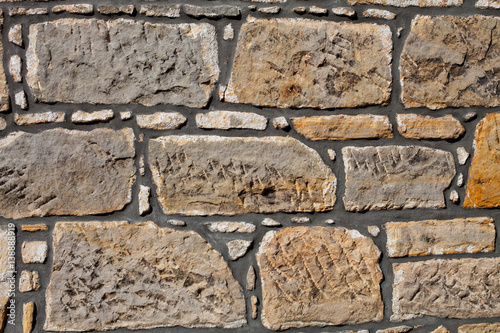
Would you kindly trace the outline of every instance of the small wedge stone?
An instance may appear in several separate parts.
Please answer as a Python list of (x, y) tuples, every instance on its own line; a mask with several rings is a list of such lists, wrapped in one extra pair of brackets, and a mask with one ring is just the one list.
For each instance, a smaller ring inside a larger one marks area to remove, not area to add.
[(253, 241), (241, 240), (234, 240), (227, 243), (229, 258), (234, 261), (244, 256), (247, 252), (251, 245), (252, 245)]

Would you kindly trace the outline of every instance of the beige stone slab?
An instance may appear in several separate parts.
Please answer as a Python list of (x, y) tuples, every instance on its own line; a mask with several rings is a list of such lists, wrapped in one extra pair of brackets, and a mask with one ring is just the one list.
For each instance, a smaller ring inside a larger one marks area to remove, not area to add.
[(101, 331), (121, 328), (138, 329), (178, 326), (208, 328), (215, 327), (236, 328), (246, 324), (246, 306), (241, 287), (234, 277), (220, 254), (198, 234), (192, 231), (179, 231), (168, 228), (160, 228), (152, 222), (142, 222), (131, 224), (124, 222), (69, 222), (56, 224), (53, 235), (53, 268), (46, 294), (46, 317), (44, 331)]
[(34, 302), (23, 303), (22, 323), (23, 329), (23, 333), (31, 333), (33, 330), (34, 323), (35, 317), (35, 306)]
[(69, 18), (29, 25), (29, 46), (26, 54), (27, 62), (27, 73), (26, 80), (36, 101), (49, 103), (58, 102), (72, 103), (117, 104), (136, 103), (146, 105), (168, 104), (183, 105), (191, 107), (202, 107), (207, 104), (219, 75), (216, 34), (214, 26), (206, 23), (194, 24), (175, 24), (149, 23), (141, 21), (120, 19), (116, 20), (78, 19)]
[(445, 260), (438, 259), (426, 261), (402, 263), (393, 264), (394, 277), (393, 290), (393, 310), (392, 321), (400, 321), (422, 316), (432, 316), (442, 318), (461, 318), (494, 317), (500, 316), (500, 258), (467, 258), (463, 259)]
[(179, 128), (187, 122), (187, 118), (178, 112), (157, 112), (152, 114), (142, 114), (136, 115), (136, 120), (139, 127), (144, 128), (158, 130), (164, 130), (175, 129)]
[(366, 115), (341, 115), (323, 116), (301, 117), (292, 117), (291, 120), (296, 131), (307, 138), (313, 140), (339, 140), (393, 138), (392, 126), (389, 120), (388, 116), (384, 116), (368, 114)]
[(93, 12), (93, 5), (91, 4), (72, 4), (70, 5), (57, 5), (53, 7), (52, 8), (52, 12), (56, 13), (69, 12), (67, 13), (78, 14), (92, 14)]
[[(8, 111), (10, 106), (9, 101), (9, 90), (3, 65), (3, 60), (4, 54), (2, 41), (0, 41), (0, 112)], [(0, 33), (3, 28), (3, 12), (0, 8)]]
[(47, 225), (45, 224), (35, 224), (31, 225), (22, 225), (21, 228), (22, 231), (34, 232), (39, 231), (47, 231), (48, 229)]
[(385, 224), (385, 228), (387, 233), (387, 249), (389, 257), (419, 256), (420, 255), (465, 253), (490, 252), (495, 250), (495, 227), (493, 219), (488, 217), (478, 217), (476, 218), (460, 218), (448, 220), (430, 220), (411, 222), (390, 222)]
[(256, 256), (259, 267), (262, 284), (263, 306), (261, 316), (262, 322), (267, 329), (282, 330), (295, 327), (356, 324), (373, 321), (380, 321), (383, 317), (383, 304), (380, 292), (380, 283), (383, 277), (378, 263), (380, 252), (371, 239), (363, 236), (356, 230), (328, 227), (292, 227), (266, 233)]
[(149, 164), (157, 189), (156, 194), (165, 214), (204, 215), (233, 215), (254, 212), (258, 213), (285, 212), (306, 212), (331, 210), (335, 202), (336, 177), (325, 164), (318, 153), (295, 139), (288, 137), (229, 137), (185, 135), (181, 136), (166, 136), (150, 140), (149, 145)]
[(497, 89), (500, 79), (500, 17), (475, 15), (462, 17), (456, 16), (427, 16), (417, 15), (412, 21), (410, 34), (406, 40), (401, 56), (400, 65), (402, 91), (401, 98), (405, 107), (427, 107), (433, 109), (448, 107), (464, 107), (477, 106), (492, 107), (500, 105), (500, 98)]
[(196, 116), (196, 123), (198, 128), (209, 129), (221, 129), (225, 130), (232, 129), (245, 129), (264, 130), (267, 126), (267, 118), (261, 115), (255, 113), (249, 112), (221, 111), (211, 111), (206, 113), (198, 113)]
[(113, 110), (109, 109), (104, 109), (106, 110), (102, 110), (90, 112), (86, 112), (81, 110), (77, 111), (72, 114), (71, 119), (73, 123), (81, 124), (85, 124), (97, 122), (105, 122), (110, 120), (114, 118), (114, 114)]
[(496, 333), (500, 332), (500, 323), (484, 323), (482, 324), (469, 324), (458, 327), (458, 333)]
[(249, 103), (254, 105), (285, 108), (299, 108), (310, 107), (317, 108), (358, 107), (377, 104), (385, 105), (389, 102), (391, 90), (391, 75), (392, 47), (391, 32), (388, 26), (363, 23), (336, 22), (290, 18), (268, 19), (257, 19), (250, 17), (240, 30), (231, 77), (224, 95), (225, 101), (235, 103)]
[(346, 0), (351, 5), (363, 5), (372, 4), (392, 6), (399, 7), (408, 7), (412, 6), (425, 7), (442, 7), (461, 6), (464, 0)]
[(65, 112), (59, 112), (47, 111), (49, 112), (31, 113), (21, 113), (23, 114), (15, 113), (14, 116), (14, 121), (16, 125), (21, 126), (41, 124), (48, 123), (60, 123), (65, 121)]
[(397, 114), (396, 119), (399, 133), (404, 137), (412, 139), (449, 139), (447, 140), (457, 139), (465, 133), (465, 129), (460, 122), (460, 121), (451, 115), (440, 117), (425, 116), (417, 114)]

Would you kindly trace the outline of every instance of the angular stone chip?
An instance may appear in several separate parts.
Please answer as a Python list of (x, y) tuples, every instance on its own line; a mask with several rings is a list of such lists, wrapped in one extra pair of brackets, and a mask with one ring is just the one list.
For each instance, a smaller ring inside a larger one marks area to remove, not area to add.
[(445, 208), (445, 202), (443, 191), (449, 186), (455, 175), (455, 166), (453, 156), (450, 152), (425, 147), (413, 146), (384, 146), (354, 147), (350, 146), (342, 148), (346, 181), (346, 189), (343, 199), (346, 211), (362, 212), (369, 210), (427, 208)]
[(224, 95), (226, 101), (236, 103), (249, 103), (254, 105), (287, 108), (297, 108), (310, 107), (317, 108), (358, 107), (376, 104), (386, 105), (390, 100), (391, 87), (392, 35), (388, 26), (362, 23), (358, 24), (299, 19), (257, 19), (250, 17), (240, 30), (232, 74)]
[(450, 16), (425, 16), (417, 15), (412, 22), (412, 27), (402, 52), (400, 64), (402, 91), (401, 97), (405, 107), (427, 107), (433, 109), (448, 107), (466, 107), (475, 106), (492, 107), (500, 105), (500, 17), (475, 15), (466, 17)]
[(325, 164), (318, 153), (295, 139), (288, 137), (232, 137), (183, 135), (185, 136), (167, 136), (149, 140), (149, 164), (157, 190), (157, 197), (166, 214), (204, 215), (230, 215), (250, 213), (331, 211), (335, 202), (336, 177)]
[(464, 253), (489, 252), (495, 250), (495, 227), (493, 219), (488, 217), (478, 217), (476, 218), (460, 218), (449, 220), (432, 220), (409, 222), (390, 222), (385, 224), (387, 235), (387, 249), (389, 257), (417, 256), (419, 255)]
[(469, 175), (466, 188), (466, 194), (463, 204), (465, 208), (493, 208), (500, 207), (500, 144), (499, 140), (500, 126), (500, 113), (487, 114), (477, 125), (474, 144), (475, 150), (469, 171)]
[(220, 254), (194, 231), (187, 232), (158, 227), (152, 222), (129, 224), (125, 222), (69, 222), (56, 224), (53, 234), (53, 247), (54, 251), (52, 273), (46, 293), (46, 317), (44, 331), (102, 331), (120, 328), (141, 329), (176, 326), (195, 327), (214, 327), (235, 328), (246, 324), (246, 308), (241, 286), (237, 282)]
[(500, 316), (500, 258), (490, 258), (443, 260), (438, 259), (426, 261), (393, 264), (394, 277), (393, 290), (393, 314), (390, 321), (402, 321), (426, 315), (443, 318), (461, 318), (494, 317)]
[(202, 107), (207, 104), (219, 74), (217, 40), (214, 26), (205, 23), (172, 25), (122, 19), (107, 21), (92, 19), (62, 19), (31, 25), (29, 31), (29, 47), (27, 51), (27, 82), (36, 101), (50, 103), (56, 102), (77, 103), (110, 104), (140, 103), (148, 106), (167, 103), (192, 107)]
[(274, 330), (282, 330), (294, 327), (355, 324), (373, 321), (382, 320), (384, 307), (381, 297), (380, 286), (383, 276), (378, 263), (380, 252), (371, 239), (363, 236), (356, 230), (326, 227), (292, 227), (266, 233), (256, 256), (260, 271), (263, 298), (262, 321), (265, 327)]
[(134, 157), (134, 135), (132, 129), (128, 128), (117, 131), (109, 129), (96, 129), (89, 132), (57, 128), (34, 134), (22, 132), (15, 132), (0, 140), (0, 216), (16, 219), (35, 216), (102, 214), (122, 209), (131, 199), (131, 187), (135, 178)]

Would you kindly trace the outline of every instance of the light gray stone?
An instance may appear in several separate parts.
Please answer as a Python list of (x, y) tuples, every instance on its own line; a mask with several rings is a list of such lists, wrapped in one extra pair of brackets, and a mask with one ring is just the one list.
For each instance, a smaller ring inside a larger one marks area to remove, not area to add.
[(149, 106), (168, 103), (193, 107), (202, 107), (206, 105), (219, 75), (217, 45), (214, 26), (205, 23), (168, 25), (120, 19), (108, 21), (92, 19), (62, 19), (54, 21), (30, 25), (29, 38), (30, 42), (27, 52), (27, 75), (26, 80), (36, 101), (49, 103), (58, 102), (75, 103), (114, 104), (137, 103)]
[(342, 16), (350, 17), (354, 17), (356, 16), (356, 12), (354, 9), (346, 7), (335, 7), (337, 8), (333, 8), (332, 11), (335, 15)]
[(169, 224), (176, 226), (186, 226), (186, 223), (184, 221), (173, 219), (168, 219), (166, 222)]
[(158, 112), (151, 114), (142, 114), (136, 115), (136, 120), (138, 125), (142, 128), (146, 128), (158, 130), (164, 130), (175, 129), (179, 128), (187, 122), (187, 118), (178, 112)]
[(130, 111), (124, 111), (120, 112), (120, 119), (123, 120), (128, 120), (132, 118), (132, 112)]
[(234, 37), (234, 30), (231, 24), (231, 22), (224, 27), (223, 35), (223, 39), (226, 40), (232, 40)]
[(256, 229), (255, 225), (251, 223), (241, 222), (208, 222), (210, 223), (205, 223), (210, 231), (212, 232), (231, 233), (235, 232), (242, 233), (253, 233)]
[(315, 6), (310, 6), (309, 9), (309, 13), (315, 15), (327, 15), (328, 11), (328, 9)]
[(17, 45), (22, 47), (23, 45), (22, 32), (22, 25), (20, 24), (15, 24), (13, 25), (12, 25), (9, 31), (8, 36), (10, 42)]
[(277, 14), (281, 11), (281, 7), (277, 6), (271, 6), (269, 7), (264, 7), (258, 8), (258, 11), (265, 14)]
[(65, 112), (55, 112), (49, 111), (47, 112), (22, 114), (14, 113), (14, 121), (17, 126), (31, 125), (49, 123), (59, 123), (64, 122), (65, 118)]
[(20, 275), (19, 284), (19, 291), (22, 292), (26, 292), (38, 290), (40, 286), (39, 279), (39, 275), (37, 271), (29, 271), (23, 270)]
[(151, 211), (150, 200), (149, 202), (150, 196), (150, 187), (142, 185), (140, 185), (139, 196), (139, 213), (141, 216), (146, 214), (150, 212)]
[(273, 126), (277, 129), (289, 129), (290, 127), (290, 125), (285, 117), (280, 116), (273, 119)]
[(375, 9), (371, 8), (366, 10), (361, 14), (365, 17), (370, 18), (376, 18), (388, 20), (393, 20), (396, 18), (396, 14), (387, 10)]
[(187, 5), (182, 6), (186, 15), (197, 18), (201, 18), (205, 17), (214, 19), (218, 18), (229, 17), (234, 18), (240, 16), (240, 8), (236, 6), (225, 5), (211, 6), (203, 6)]
[(278, 222), (270, 218), (266, 218), (262, 220), (261, 224), (264, 226), (272, 227), (276, 227), (281, 226), (281, 223)]
[(342, 148), (346, 181), (346, 190), (343, 199), (345, 207), (347, 211), (361, 212), (369, 210), (427, 208), (442, 208), (446, 206), (443, 191), (449, 186), (455, 175), (455, 166), (453, 157), (450, 152), (425, 147), (413, 146), (399, 146), (355, 147), (350, 146)]
[(73, 123), (81, 124), (85, 124), (97, 122), (101, 122), (108, 121), (114, 118), (114, 114), (113, 110), (108, 109), (99, 111), (89, 112), (89, 113), (81, 110), (77, 111), (72, 114), (71, 119)]
[[(53, 235), (54, 251), (52, 272), (46, 294), (46, 317), (44, 331), (102, 331), (120, 328), (137, 329), (177, 326), (209, 328), (213, 327), (236, 328), (246, 324), (246, 309), (241, 287), (234, 278), (227, 264), (219, 253), (194, 231), (187, 232), (158, 227), (152, 222), (143, 222), (131, 224), (124, 222), (69, 222), (56, 224)], [(127, 254), (124, 261), (123, 253)]]
[(172, 18), (176, 18), (180, 17), (181, 7), (180, 5), (142, 5), (140, 8), (140, 14), (147, 16), (165, 17)]
[(253, 242), (252, 240), (245, 240), (237, 239), (239, 240), (234, 240), (230, 241), (226, 244), (228, 248), (229, 258), (234, 261), (244, 256), (247, 252)]
[(93, 5), (91, 4), (73, 4), (69, 5), (57, 5), (53, 7), (52, 8), (52, 12), (57, 13), (68, 12), (74, 14), (92, 14), (93, 12)]
[(0, 216), (17, 219), (34, 216), (102, 214), (122, 209), (131, 199), (131, 187), (134, 180), (134, 135), (131, 129), (116, 131), (109, 129), (96, 129), (90, 132), (53, 129), (34, 134), (22, 132), (12, 133), (0, 141)]
[(196, 116), (196, 123), (199, 128), (208, 129), (222, 129), (226, 130), (231, 129), (245, 129), (264, 130), (267, 126), (267, 118), (261, 115), (255, 113), (247, 112), (221, 111), (211, 111), (203, 114), (199, 112)]
[(36, 8), (16, 7), (10, 7), (9, 10), (9, 16), (21, 16), (42, 15), (47, 15), (48, 13), (48, 9), (46, 8)]
[(43, 241), (32, 241), (28, 242), (23, 242), (21, 249), (21, 253), (22, 259), (24, 264), (31, 263), (44, 263), (47, 257), (48, 249), (47, 242)]
[(293, 217), (292, 219), (291, 217), (291, 222), (294, 223), (302, 224), (303, 223), (311, 223), (310, 218), (306, 217)]
[(9, 72), (15, 82), (22, 82), (22, 77), (21, 73), (22, 61), (20, 56), (18, 55), (14, 55), (10, 57), (9, 64)]
[(23, 89), (22, 91), (17, 92), (14, 97), (15, 104), (19, 106), (22, 110), (27, 110), (28, 108), (28, 103), (26, 95)]
[(461, 165), (465, 165), (470, 155), (469, 154), (464, 147), (458, 147), (456, 151), (458, 159), (459, 164)]

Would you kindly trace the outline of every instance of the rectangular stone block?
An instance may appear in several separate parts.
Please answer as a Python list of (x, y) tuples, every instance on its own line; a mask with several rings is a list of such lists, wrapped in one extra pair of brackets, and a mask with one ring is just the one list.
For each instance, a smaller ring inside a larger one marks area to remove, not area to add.
[(449, 220), (431, 220), (411, 222), (390, 222), (385, 224), (387, 235), (387, 249), (389, 257), (417, 256), (419, 255), (465, 253), (488, 252), (495, 250), (495, 227), (493, 219), (488, 217), (479, 217), (475, 218), (460, 218)]
[(295, 139), (288, 137), (230, 137), (186, 135), (182, 136), (167, 136), (149, 140), (149, 164), (157, 190), (157, 197), (166, 214), (204, 215), (231, 215), (248, 213), (297, 212), (328, 211), (332, 209), (335, 202), (336, 177), (325, 164), (318, 153)]
[(499, 333), (500, 331), (500, 323), (495, 323), (487, 324), (489, 323), (485, 323), (481, 324), (469, 324), (458, 327), (458, 333)]
[(412, 6), (425, 7), (440, 7), (461, 6), (464, 0), (346, 0), (351, 5), (360, 5), (375, 4), (391, 6), (400, 7), (408, 7)]
[(460, 318), (493, 317), (500, 316), (500, 258), (483, 258), (475, 259), (467, 258), (454, 260), (434, 260), (393, 264), (394, 277), (393, 290), (393, 314), (390, 320), (397, 321), (406, 320), (426, 315), (443, 318)]
[(317, 116), (307, 117), (295, 117), (291, 118), (296, 131), (307, 138), (313, 140), (337, 140), (366, 139), (393, 138), (392, 126), (387, 116), (369, 115), (356, 115), (352, 116), (348, 115)]
[(442, 117), (437, 117), (425, 116), (417, 114), (397, 114), (396, 119), (398, 126), (398, 131), (403, 137), (411, 139), (441, 139), (454, 140), (459, 138), (465, 133), (465, 129), (460, 122), (460, 121), (451, 115), (447, 115)]
[(453, 156), (450, 152), (425, 147), (413, 146), (385, 146), (353, 147), (349, 146), (342, 149), (346, 179), (345, 185), (346, 189), (343, 199), (346, 211), (362, 212), (369, 210), (393, 209), (430, 208), (445, 208), (445, 201), (443, 192), (450, 184), (455, 174), (455, 168)]
[(206, 105), (219, 75), (217, 42), (214, 27), (209, 24), (155, 24), (123, 19), (108, 21), (92, 19), (62, 19), (54, 21), (41, 23), (31, 25), (29, 31), (29, 47), (27, 51), (27, 82), (36, 101), (41, 102), (91, 103), (96, 104), (135, 103), (146, 105), (167, 104), (184, 105), (192, 107), (202, 107)]
[(236, 103), (247, 103), (263, 106), (290, 108), (312, 107), (317, 108), (354, 107), (389, 103), (391, 88), (392, 35), (388, 26), (362, 23), (358, 24), (299, 19), (257, 19), (250, 17), (241, 28), (230, 81), (224, 93), (225, 101)]
[(402, 50), (400, 65), (402, 92), (401, 97), (405, 107), (419, 107), (423, 106), (433, 109), (448, 107), (466, 107), (475, 106), (492, 107), (500, 105), (500, 95), (498, 89), (500, 82), (500, 17), (475, 15), (466, 17), (450, 16), (424, 16), (418, 15), (412, 20), (411, 31)]
[(131, 189), (135, 176), (134, 159), (134, 135), (132, 129), (116, 131), (109, 129), (96, 129), (89, 132), (68, 130), (59, 128), (34, 134), (22, 132), (15, 132), (0, 140), (0, 216), (16, 219), (35, 216), (102, 214), (122, 209), (131, 199)]

